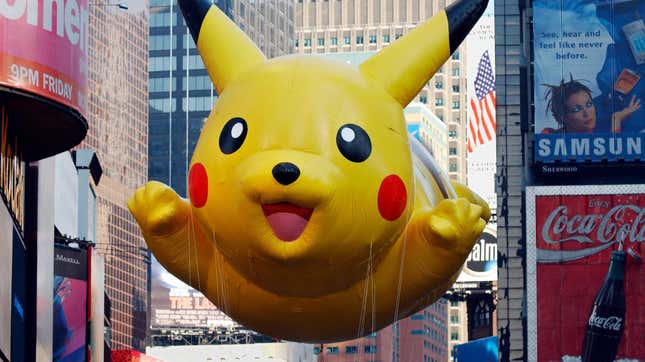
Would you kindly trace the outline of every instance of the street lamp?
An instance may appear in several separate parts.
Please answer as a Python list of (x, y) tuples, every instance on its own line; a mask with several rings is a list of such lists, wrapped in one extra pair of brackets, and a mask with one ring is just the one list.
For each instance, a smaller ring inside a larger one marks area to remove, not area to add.
[(94, 3), (90, 3), (87, 5), (94, 6), (115, 6), (122, 10), (128, 10), (129, 8), (128, 4), (126, 2), (116, 3), (111, 3), (98, 2)]

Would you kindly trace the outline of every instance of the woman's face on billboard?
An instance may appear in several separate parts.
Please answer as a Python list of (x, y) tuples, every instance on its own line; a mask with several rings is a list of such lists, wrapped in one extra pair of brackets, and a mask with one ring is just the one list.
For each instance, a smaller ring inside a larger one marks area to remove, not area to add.
[(578, 91), (568, 96), (566, 103), (566, 113), (564, 119), (564, 124), (565, 128), (568, 133), (588, 133), (592, 132), (596, 125), (596, 109), (590, 95), (585, 91)]

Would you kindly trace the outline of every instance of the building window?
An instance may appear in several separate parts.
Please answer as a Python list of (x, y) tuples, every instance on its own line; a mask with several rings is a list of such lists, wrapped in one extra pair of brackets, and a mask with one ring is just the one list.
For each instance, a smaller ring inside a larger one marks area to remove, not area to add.
[(438, 89), (443, 89), (443, 83), (441, 81), (437, 81), (435, 84), (435, 88)]
[(452, 75), (454, 76), (458, 76), (460, 75), (460, 71), (459, 68), (454, 68), (452, 71)]
[(339, 352), (339, 347), (335, 346), (329, 346), (331, 347), (327, 347), (326, 350), (327, 354), (338, 354)]
[(458, 84), (454, 84), (453, 86), (452, 84), (452, 88), (453, 92), (458, 93), (460, 90), (460, 88)]
[[(458, 332), (451, 332), (451, 341), (457, 341), (459, 340), (459, 336)], [(452, 170), (453, 172), (452, 167), (454, 164), (451, 164), (451, 172)], [(455, 164), (455, 170), (453, 171), (456, 171), (456, 166)]]
[(357, 36), (356, 39), (356, 44), (363, 44), (364, 40), (363, 36)]
[[(449, 171), (452, 172), (457, 172), (458, 168), (457, 169), (457, 164), (453, 163), (452, 162), (449, 166)], [(452, 336), (451, 337), (452, 339)]]
[[(458, 324), (459, 322), (459, 317), (456, 315), (451, 315), (450, 318), (450, 322), (454, 324)], [(450, 150), (452, 155), (452, 153), (453, 147)], [(456, 154), (456, 150), (455, 148), (455, 153), (453, 154)]]
[(435, 101), (435, 106), (443, 106), (443, 99), (441, 98), (436, 98)]
[(420, 102), (426, 104), (427, 102), (427, 96), (420, 96)]
[(318, 38), (317, 41), (318, 46), (324, 46), (325, 44), (324, 38)]
[(331, 37), (330, 39), (331, 45), (335, 46), (336, 45), (338, 44), (338, 38), (336, 37)]
[(357, 347), (358, 346), (346, 346), (345, 351), (346, 354), (356, 354), (358, 350)]
[(351, 39), (350, 36), (344, 36), (344, 43), (345, 45), (349, 45), (351, 43)]
[(319, 355), (321, 351), (320, 347), (314, 347), (314, 355)]
[(457, 307), (459, 306), (459, 302), (456, 300), (451, 300), (450, 302), (450, 306), (453, 307)]
[(455, 60), (459, 60), (459, 51), (455, 51), (452, 55), (452, 59)]
[(384, 34), (382, 38), (384, 43), (388, 43), (390, 42), (390, 38), (389, 34), (386, 34), (385, 36)]
[(457, 148), (455, 147), (450, 147), (449, 150), (449, 155), (457, 155)]
[(299, 45), (299, 40), (297, 39), (295, 39), (295, 47), (297, 48)]
[(373, 354), (376, 353), (377, 349), (377, 346), (375, 345), (367, 345), (365, 346), (364, 347), (364, 352), (367, 353)]
[(370, 35), (369, 38), (369, 43), (372, 44), (376, 44), (377, 40), (377, 39), (376, 35)]
[(448, 136), (449, 134), (449, 138), (456, 138), (457, 136), (457, 132), (455, 130), (451, 130), (450, 132), (449, 130)]
[(395, 35), (395, 40), (400, 38), (401, 36), (402, 38), (402, 34), (398, 33)]
[(453, 101), (452, 105), (452, 109), (459, 109), (460, 107), (460, 102), (458, 101)]
[(306, 47), (310, 47), (311, 45), (311, 38), (305, 38), (304, 41), (304, 46)]

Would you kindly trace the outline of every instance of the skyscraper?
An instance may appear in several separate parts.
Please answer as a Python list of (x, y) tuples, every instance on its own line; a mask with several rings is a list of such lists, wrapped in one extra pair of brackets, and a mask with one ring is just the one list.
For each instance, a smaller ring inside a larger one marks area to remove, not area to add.
[[(296, 52), (302, 54), (340, 53), (378, 51), (408, 32), (448, 5), (451, 1), (441, 0), (434, 1), (416, 0), (357, 0), (347, 1), (343, 0), (331, 1), (298, 0), (296, 7), (296, 30), (297, 36), (295, 44)], [(415, 100), (428, 105), (431, 111), (448, 126), (448, 174), (451, 180), (466, 183), (467, 164), (466, 159), (466, 95), (465, 62), (465, 48), (463, 44), (452, 56), (421, 91)]]
[(144, 349), (147, 302), (147, 268), (139, 248), (145, 245), (139, 229), (126, 206), (126, 201), (147, 179), (148, 130), (147, 125), (147, 77), (148, 11), (146, 2), (131, 3), (127, 12), (115, 6), (103, 4), (89, 4), (89, 59), (88, 84), (89, 88), (88, 115), (89, 130), (86, 138), (80, 147), (95, 150), (101, 162), (104, 172), (97, 190), (96, 242), (98, 251), (105, 256), (106, 291), (111, 300), (112, 322), (111, 341), (112, 349)]
[[(169, 185), (179, 194), (185, 197), (188, 165), (203, 125), (217, 99), (217, 96), (179, 9), (174, 0), (151, 0), (149, 66), (149, 128), (150, 132), (149, 179), (163, 182)], [(245, 0), (217, 0), (213, 2), (225, 13), (252, 39), (268, 58), (292, 53), (294, 38), (294, 6), (290, 1), (282, 0), (261, 1)]]

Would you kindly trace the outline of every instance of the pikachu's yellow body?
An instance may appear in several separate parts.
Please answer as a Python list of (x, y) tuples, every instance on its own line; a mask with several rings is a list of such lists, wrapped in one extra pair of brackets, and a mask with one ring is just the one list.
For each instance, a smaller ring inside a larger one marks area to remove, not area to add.
[(457, 198), (447, 198), (445, 181), (425, 169), (419, 159), (411, 154), (402, 109), (412, 99), (463, 38), (485, 6), (485, 2), (468, 0), (439, 14), (357, 68), (322, 58), (291, 56), (269, 60), (208, 0), (179, 0), (202, 57), (219, 95), (218, 103), (206, 122), (193, 156), (188, 177), (189, 201), (181, 198), (167, 186), (153, 181), (139, 189), (127, 205), (140, 225), (149, 248), (168, 270), (200, 291), (226, 313), (245, 326), (281, 339), (316, 342), (350, 339), (372, 332), (431, 304), (454, 282), (468, 253), (491, 214), (484, 202), (464, 187), (456, 184)]

